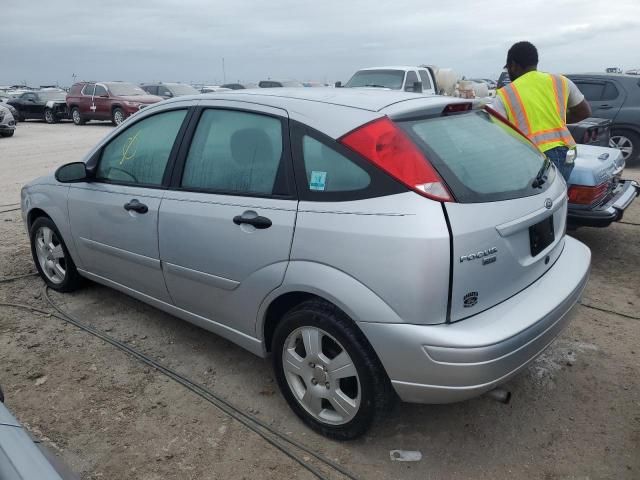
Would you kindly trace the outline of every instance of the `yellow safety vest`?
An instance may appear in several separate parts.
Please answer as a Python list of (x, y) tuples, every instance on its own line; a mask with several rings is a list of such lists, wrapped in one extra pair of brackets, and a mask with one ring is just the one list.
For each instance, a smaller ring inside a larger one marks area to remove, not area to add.
[(566, 126), (566, 116), (568, 97), (568, 86), (566, 77), (537, 71), (532, 71), (521, 76), (511, 83), (498, 90), (497, 94), (502, 101), (508, 116), (508, 120), (516, 126), (543, 152), (559, 146), (573, 148), (577, 145)]

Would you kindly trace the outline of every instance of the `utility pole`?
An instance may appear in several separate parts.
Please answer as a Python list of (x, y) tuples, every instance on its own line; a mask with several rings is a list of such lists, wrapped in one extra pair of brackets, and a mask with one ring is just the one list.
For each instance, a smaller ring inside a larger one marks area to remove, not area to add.
[(222, 57), (222, 61), (223, 79), (223, 84), (226, 84), (226, 76), (225, 65), (225, 61), (224, 57)]

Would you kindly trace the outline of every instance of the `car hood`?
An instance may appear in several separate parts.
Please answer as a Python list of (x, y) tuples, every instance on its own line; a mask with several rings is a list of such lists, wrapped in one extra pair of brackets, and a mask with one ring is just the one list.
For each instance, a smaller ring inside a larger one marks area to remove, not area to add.
[(577, 147), (577, 156), (575, 162), (575, 166), (571, 174), (569, 182), (570, 185), (579, 185), (594, 186), (604, 182), (610, 179), (621, 172), (625, 166), (625, 162), (621, 151), (613, 148), (579, 144)]
[(159, 102), (163, 100), (161, 97), (153, 95), (135, 95), (131, 96), (122, 96), (116, 97), (126, 101), (138, 103), (150, 104)]

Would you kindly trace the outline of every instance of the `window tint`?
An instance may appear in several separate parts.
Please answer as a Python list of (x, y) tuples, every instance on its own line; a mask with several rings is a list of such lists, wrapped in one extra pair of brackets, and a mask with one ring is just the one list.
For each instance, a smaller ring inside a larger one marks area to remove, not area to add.
[(619, 94), (618, 90), (615, 85), (611, 82), (607, 82), (604, 89), (601, 100), (613, 100), (617, 98)]
[(82, 92), (83, 95), (88, 96), (92, 96), (94, 90), (95, 84), (86, 84), (83, 89)]
[(150, 94), (155, 95), (156, 95), (158, 91), (158, 87), (156, 86), (144, 86), (143, 89)]
[(368, 187), (371, 180), (369, 174), (350, 160), (326, 145), (311, 137), (303, 136), (303, 155), (308, 189), (318, 192), (336, 192), (361, 190)]
[(407, 72), (405, 87), (405, 91), (410, 92), (414, 92), (414, 83), (419, 81), (418, 77), (414, 71)]
[(158, 88), (158, 92), (157, 94), (161, 96), (170, 94), (170, 91), (164, 86), (160, 86), (156, 88)]
[[(531, 185), (543, 164), (544, 156), (524, 138), (509, 127), (485, 112), (479, 111), (472, 113), (399, 123), (423, 151), (426, 157), (436, 168), (453, 192), (459, 202), (466, 203), (497, 201), (533, 195), (542, 192)], [(548, 186), (552, 181), (553, 170), (549, 172), (549, 181), (543, 186)]]
[(601, 83), (581, 82), (574, 82), (579, 89), (583, 94), (588, 101), (597, 101), (601, 100), (604, 86), (605, 85)]
[(186, 114), (186, 110), (176, 110), (155, 115), (144, 119), (134, 124), (116, 137), (104, 148), (95, 178), (119, 183), (136, 184), (154, 186), (161, 186), (164, 173), (175, 139)]
[(100, 85), (96, 85), (94, 95), (95, 96), (107, 95), (108, 94), (106, 89), (102, 86)]
[(182, 187), (243, 194), (259, 194), (268, 195), (273, 193), (281, 163), (283, 149), (281, 120), (263, 115), (238, 111), (209, 109), (203, 113), (195, 133), (187, 158), (182, 180)]
[(419, 73), (422, 84), (423, 90), (427, 90), (432, 88), (431, 82), (430, 81), (429, 76), (425, 70), (419, 70)]

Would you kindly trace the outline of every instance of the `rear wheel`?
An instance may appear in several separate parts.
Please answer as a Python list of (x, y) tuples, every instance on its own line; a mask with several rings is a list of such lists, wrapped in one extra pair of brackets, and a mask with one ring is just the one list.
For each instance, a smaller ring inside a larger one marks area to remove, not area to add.
[(52, 220), (46, 217), (41, 217), (36, 219), (30, 229), (30, 238), (32, 255), (38, 271), (41, 277), (50, 288), (63, 292), (69, 292), (77, 289), (81, 284), (82, 279), (78, 273), (75, 265), (57, 228)]
[(71, 111), (71, 116), (74, 124), (77, 125), (83, 125), (86, 123), (86, 119), (82, 116), (78, 107), (74, 107)]
[(120, 108), (116, 108), (113, 110), (112, 117), (112, 121), (115, 126), (120, 125), (126, 118), (124, 111)]
[(620, 149), (627, 166), (640, 166), (640, 135), (630, 130), (614, 130), (611, 135), (609, 145), (612, 148)]
[(13, 131), (6, 132), (2, 132), (1, 131), (0, 136), (5, 137), (10, 137), (14, 135), (15, 130)]
[(285, 398), (294, 412), (311, 428), (328, 437), (340, 440), (349, 440), (364, 434), (378, 415), (391, 407), (394, 397), (391, 385), (378, 358), (362, 333), (345, 314), (336, 307), (321, 300), (310, 300), (299, 305), (285, 314), (274, 334), (272, 349), (276, 377)]
[(44, 119), (46, 123), (51, 124), (56, 123), (58, 122), (58, 118), (55, 114), (52, 109), (48, 108), (46, 108), (44, 112)]

